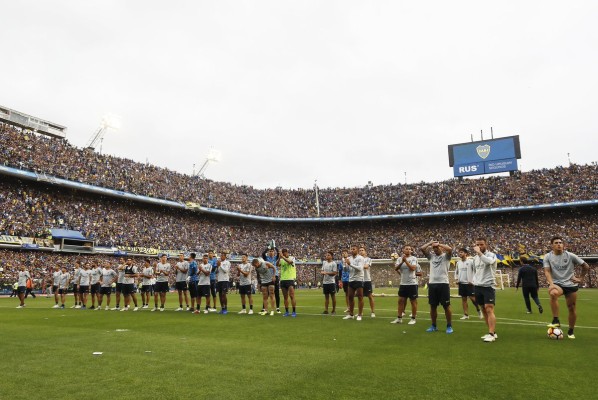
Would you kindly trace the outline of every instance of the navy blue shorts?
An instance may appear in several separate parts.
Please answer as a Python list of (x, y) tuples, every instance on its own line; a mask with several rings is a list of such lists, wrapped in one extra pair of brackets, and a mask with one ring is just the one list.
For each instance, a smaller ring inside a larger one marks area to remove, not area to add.
[(197, 298), (199, 293), (198, 286), (197, 282), (191, 281), (190, 280), (188, 288), (191, 298)]
[(211, 287), (210, 285), (199, 285), (198, 288), (198, 297), (210, 297)]
[(141, 289), (141, 293), (148, 293), (153, 294), (154, 290), (154, 286), (150, 284), (148, 285), (142, 285)]
[(111, 287), (101, 287), (100, 290), (100, 294), (105, 295), (111, 295)]
[(100, 293), (100, 287), (101, 287), (100, 283), (96, 283), (96, 284), (91, 285), (91, 294), (93, 295), (99, 293)]
[(474, 290), (475, 292), (475, 298), (478, 305), (495, 304), (495, 289), (491, 287), (475, 286)]
[(323, 284), (323, 292), (326, 296), (326, 294), (330, 294), (335, 295), (336, 291), (336, 285), (333, 283), (329, 283), (331, 284)]
[(428, 292), (429, 304), (432, 306), (438, 306), (439, 304), (445, 307), (450, 306), (450, 288), (448, 283), (436, 283), (428, 285)]
[(349, 282), (347, 281), (342, 281), (343, 289), (346, 294), (348, 292)]
[(168, 282), (156, 282), (154, 286), (154, 291), (158, 293), (167, 293), (169, 290)]
[(220, 294), (227, 294), (228, 292), (229, 286), (229, 282), (227, 281), (220, 281), (218, 282), (217, 283), (217, 292)]
[(136, 293), (136, 288), (134, 284), (123, 284), (122, 293), (125, 295), (130, 295)]
[(398, 296), (404, 298), (408, 298), (411, 300), (417, 299), (418, 295), (418, 286), (416, 285), (400, 285), (399, 287)]
[(558, 286), (563, 290), (563, 294), (567, 297), (569, 294), (574, 293), (578, 291), (578, 286), (568, 287), (566, 287), (556, 284)]
[(293, 280), (282, 280), (284, 281), (280, 281), (280, 287), (283, 289), (288, 289), (291, 287), (295, 288), (295, 281)]
[(251, 295), (252, 293), (252, 288), (250, 284), (248, 285), (243, 285), (239, 286), (239, 293), (242, 295)]
[(468, 297), (473, 296), (475, 295), (474, 288), (473, 284), (461, 283), (459, 283), (458, 292), (459, 296), (464, 297)]

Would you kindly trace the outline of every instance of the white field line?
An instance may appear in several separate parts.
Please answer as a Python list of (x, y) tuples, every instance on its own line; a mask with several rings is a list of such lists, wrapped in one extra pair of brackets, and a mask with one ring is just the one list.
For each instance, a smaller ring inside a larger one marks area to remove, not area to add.
[[(497, 317), (497, 321), (501, 321), (499, 325), (515, 325), (524, 326), (545, 327), (547, 322)], [(304, 313), (299, 311), (298, 316), (320, 317), (331, 318), (341, 318), (346, 315), (341, 311), (335, 315), (324, 315), (320, 313)], [(453, 323), (485, 323), (483, 319), (479, 319), (476, 315), (472, 315), (469, 320), (461, 320), (454, 318), (463, 315), (453, 313)], [(369, 315), (369, 307), (365, 304), (363, 318), (366, 320), (370, 319), (381, 320), (392, 320), (396, 317), (378, 316), (372, 319)], [(422, 318), (420, 314), (429, 314), (429, 311), (418, 311), (418, 315), (417, 320), (431, 321), (429, 317)], [(598, 329), (598, 326), (586, 326), (576, 325), (575, 328), (588, 329)], [(315, 306), (300, 306), (298, 310), (305, 309), (323, 308)], [(437, 320), (442, 324), (445, 320), (441, 309), (438, 314), (441, 319)], [(23, 310), (30, 309), (50, 309), (46, 307), (27, 307)], [(130, 311), (126, 313), (147, 313), (149, 310), (140, 310), (136, 312)], [(229, 315), (237, 315), (237, 309), (229, 311)], [(406, 326), (409, 318), (408, 314), (404, 318), (405, 323), (401, 324)], [(72, 309), (55, 309), (58, 311), (67, 312)], [(1, 309), (9, 309), (15, 307), (5, 306), (0, 306)], [(381, 311), (396, 311), (385, 309), (377, 309), (376, 312)], [(73, 311), (84, 312), (89, 310), (77, 310), (73, 309)], [(180, 312), (181, 315), (189, 314), (189, 312)], [(259, 311), (255, 311), (255, 315), (259, 317)], [(239, 317), (245, 318), (249, 317), (247, 314)], [(200, 318), (205, 318), (204, 314), (200, 314)], [(174, 312), (174, 310), (167, 309), (164, 311), (170, 311)], [(208, 315), (218, 315), (215, 312)], [(153, 313), (156, 315), (160, 315), (160, 313)], [(406, 313), (411, 312), (406, 310)], [(93, 313), (95, 310), (91, 310)]]

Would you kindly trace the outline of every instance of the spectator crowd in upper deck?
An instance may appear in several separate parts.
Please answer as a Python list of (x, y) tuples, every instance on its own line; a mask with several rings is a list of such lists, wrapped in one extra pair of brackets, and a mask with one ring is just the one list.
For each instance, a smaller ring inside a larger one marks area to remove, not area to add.
[[(209, 207), (248, 214), (281, 217), (317, 217), (314, 189), (258, 189), (248, 186), (205, 180), (155, 166), (74, 147), (65, 140), (59, 140), (23, 131), (10, 125), (0, 124), (0, 164), (33, 171), (71, 180), (148, 196), (183, 202), (190, 201)], [(506, 206), (530, 205), (580, 200), (598, 199), (598, 165), (573, 165), (566, 168), (562, 167), (525, 172), (513, 177), (494, 177), (461, 181), (454, 179), (438, 182), (427, 183), (368, 186), (361, 188), (319, 188), (320, 215), (324, 217), (355, 216), (414, 213)]]

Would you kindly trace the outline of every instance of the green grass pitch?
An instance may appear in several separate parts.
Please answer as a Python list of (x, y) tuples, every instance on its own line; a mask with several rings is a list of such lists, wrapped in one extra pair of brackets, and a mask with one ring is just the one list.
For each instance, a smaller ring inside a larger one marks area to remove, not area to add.
[[(28, 299), (26, 309), (14, 309), (19, 303), (13, 298), (0, 298), (0, 347), (3, 360), (0, 364), (0, 397), (14, 399), (183, 399), (348, 399), (521, 399), (554, 398), (586, 399), (598, 397), (591, 377), (598, 366), (598, 290), (579, 290), (577, 340), (552, 341), (547, 338), (545, 324), (550, 322), (550, 309), (545, 288), (540, 295), (545, 313), (526, 315), (521, 293), (508, 289), (497, 293), (498, 341), (484, 344), (480, 337), (488, 331), (476, 315), (467, 321), (459, 321), (462, 314), (460, 298), (452, 298), (455, 334), (447, 335), (443, 312), (439, 320), (439, 333), (425, 333), (430, 322), (427, 298), (419, 298), (420, 310), (417, 325), (394, 325), (389, 323), (396, 315), (396, 297), (376, 297), (376, 319), (370, 318), (367, 298), (363, 321), (343, 320), (344, 298), (339, 297), (339, 316), (323, 316), (323, 296), (319, 290), (298, 290), (298, 318), (239, 315), (240, 301), (238, 294), (229, 294), (229, 315), (194, 315), (188, 312), (174, 312), (178, 297), (172, 293), (168, 295), (166, 312), (125, 312), (64, 309), (51, 309), (54, 300), (43, 297)], [(566, 325), (567, 313), (564, 301), (561, 305), (561, 321)], [(395, 289), (387, 289), (386, 293), (396, 293)], [(69, 295), (67, 308), (73, 304)]]

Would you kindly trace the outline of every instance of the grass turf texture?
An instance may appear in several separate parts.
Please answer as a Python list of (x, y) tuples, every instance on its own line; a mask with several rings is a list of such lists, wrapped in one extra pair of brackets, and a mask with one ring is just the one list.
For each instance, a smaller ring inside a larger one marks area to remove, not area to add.
[[(168, 294), (166, 312), (125, 312), (64, 309), (51, 309), (54, 299), (27, 299), (26, 309), (14, 309), (19, 302), (13, 298), (0, 298), (0, 348), (4, 360), (0, 365), (0, 397), (11, 398), (156, 399), (197, 398), (224, 399), (415, 398), (440, 398), (444, 399), (549, 398), (561, 393), (568, 398), (597, 398), (587, 374), (597, 368), (598, 340), (598, 290), (579, 290), (577, 339), (557, 341), (547, 339), (546, 324), (552, 320), (546, 290), (540, 291), (545, 313), (526, 315), (521, 293), (509, 289), (497, 292), (498, 341), (484, 344), (480, 337), (487, 332), (485, 325), (474, 314), (469, 321), (458, 321), (462, 314), (460, 299), (452, 298), (455, 334), (446, 335), (444, 315), (439, 313), (439, 333), (425, 333), (430, 322), (427, 298), (419, 298), (420, 310), (416, 326), (389, 324), (396, 315), (397, 297), (376, 297), (376, 319), (371, 319), (366, 298), (363, 321), (343, 321), (344, 297), (337, 316), (323, 316), (323, 295), (317, 290), (298, 290), (298, 317), (239, 315), (240, 301), (238, 294), (229, 294), (229, 315), (194, 315), (188, 312), (175, 312), (177, 295)], [(567, 311), (563, 301), (561, 305), (561, 319), (566, 334)], [(71, 307), (73, 299), (69, 295), (66, 306)], [(392, 288), (385, 293), (397, 293)], [(94, 357), (92, 352), (104, 352)]]

